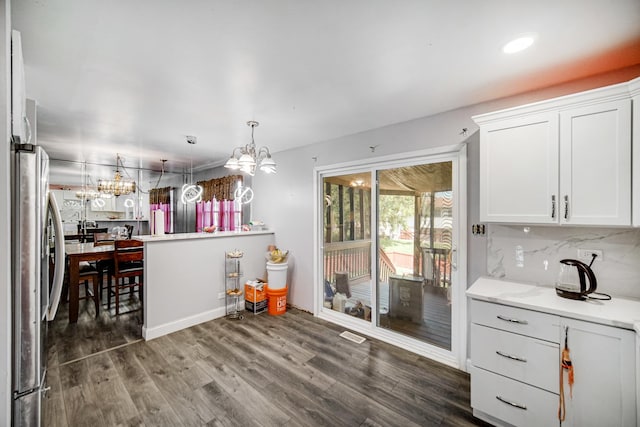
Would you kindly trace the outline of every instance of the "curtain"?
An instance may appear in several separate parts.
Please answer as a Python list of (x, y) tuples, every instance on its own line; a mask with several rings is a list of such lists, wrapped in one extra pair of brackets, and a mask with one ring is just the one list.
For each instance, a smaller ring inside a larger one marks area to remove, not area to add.
[(242, 175), (232, 175), (221, 178), (217, 178), (206, 181), (200, 181), (196, 184), (203, 186), (202, 202), (196, 203), (196, 232), (202, 231), (204, 227), (216, 226), (219, 231), (233, 231), (241, 222), (241, 208), (234, 203), (234, 193), (239, 184), (242, 185), (243, 181)]
[(164, 231), (172, 234), (173, 230), (172, 211), (170, 203), (171, 199), (171, 187), (164, 187), (150, 190), (149, 200), (150, 210), (150, 217), (152, 217), (155, 210), (161, 210), (164, 214)]
[(221, 178), (217, 178), (206, 181), (200, 181), (197, 183), (203, 187), (202, 201), (209, 201), (214, 199), (219, 200), (234, 200), (234, 194), (239, 182), (241, 186), (243, 182), (243, 175), (232, 175)]

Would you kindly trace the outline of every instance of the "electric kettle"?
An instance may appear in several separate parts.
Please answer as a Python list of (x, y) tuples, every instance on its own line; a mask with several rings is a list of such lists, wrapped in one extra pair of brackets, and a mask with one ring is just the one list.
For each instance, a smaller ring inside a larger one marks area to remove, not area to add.
[(562, 297), (572, 299), (586, 299), (588, 294), (593, 293), (596, 289), (598, 283), (591, 267), (596, 255), (594, 255), (590, 265), (574, 259), (564, 259), (560, 261), (561, 265), (559, 274), (555, 289), (557, 294)]

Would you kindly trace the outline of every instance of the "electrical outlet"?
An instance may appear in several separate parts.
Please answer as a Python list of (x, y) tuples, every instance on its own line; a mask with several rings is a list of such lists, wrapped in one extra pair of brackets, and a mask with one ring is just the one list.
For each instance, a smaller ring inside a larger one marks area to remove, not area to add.
[(602, 261), (604, 260), (603, 256), (603, 252), (602, 250), (592, 249), (578, 249), (577, 252), (577, 258), (584, 261), (591, 262), (592, 258), (593, 258), (593, 254), (596, 254), (597, 256), (594, 261)]
[(224, 299), (225, 297), (225, 292), (219, 292), (218, 295), (218, 299)]

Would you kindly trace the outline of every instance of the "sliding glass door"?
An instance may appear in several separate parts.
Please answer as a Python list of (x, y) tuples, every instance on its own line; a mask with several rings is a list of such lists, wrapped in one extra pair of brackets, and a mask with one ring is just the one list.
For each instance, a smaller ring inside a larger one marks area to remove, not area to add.
[(377, 171), (378, 243), (379, 266), (377, 279), (378, 291), (378, 326), (400, 333), (447, 350), (451, 350), (451, 295), (452, 215), (452, 161), (393, 168)]
[(324, 177), (322, 182), (324, 203), (323, 210), (324, 231), (323, 235), (324, 255), (323, 264), (324, 268), (323, 303), (324, 307), (367, 321), (371, 321), (371, 218), (371, 174), (366, 172)]
[(459, 287), (459, 272), (456, 268), (459, 244), (460, 211), (459, 202), (460, 168), (460, 153), (364, 165), (359, 169), (330, 170), (318, 172), (318, 198), (322, 201), (318, 227), (321, 232), (320, 257), (322, 283), (318, 290), (322, 302), (318, 306), (319, 314), (330, 320), (394, 343), (431, 354), (435, 352), (460, 364), (459, 352), (464, 345), (464, 290)]

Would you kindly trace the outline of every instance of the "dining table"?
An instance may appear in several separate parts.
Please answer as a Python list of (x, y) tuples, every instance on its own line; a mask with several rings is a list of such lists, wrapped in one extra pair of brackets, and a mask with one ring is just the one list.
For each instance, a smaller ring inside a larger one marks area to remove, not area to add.
[(92, 243), (65, 243), (65, 250), (68, 260), (69, 276), (69, 323), (76, 323), (78, 319), (79, 303), (79, 281), (80, 263), (84, 261), (89, 262), (113, 259), (114, 255), (114, 245), (102, 245), (96, 246)]

